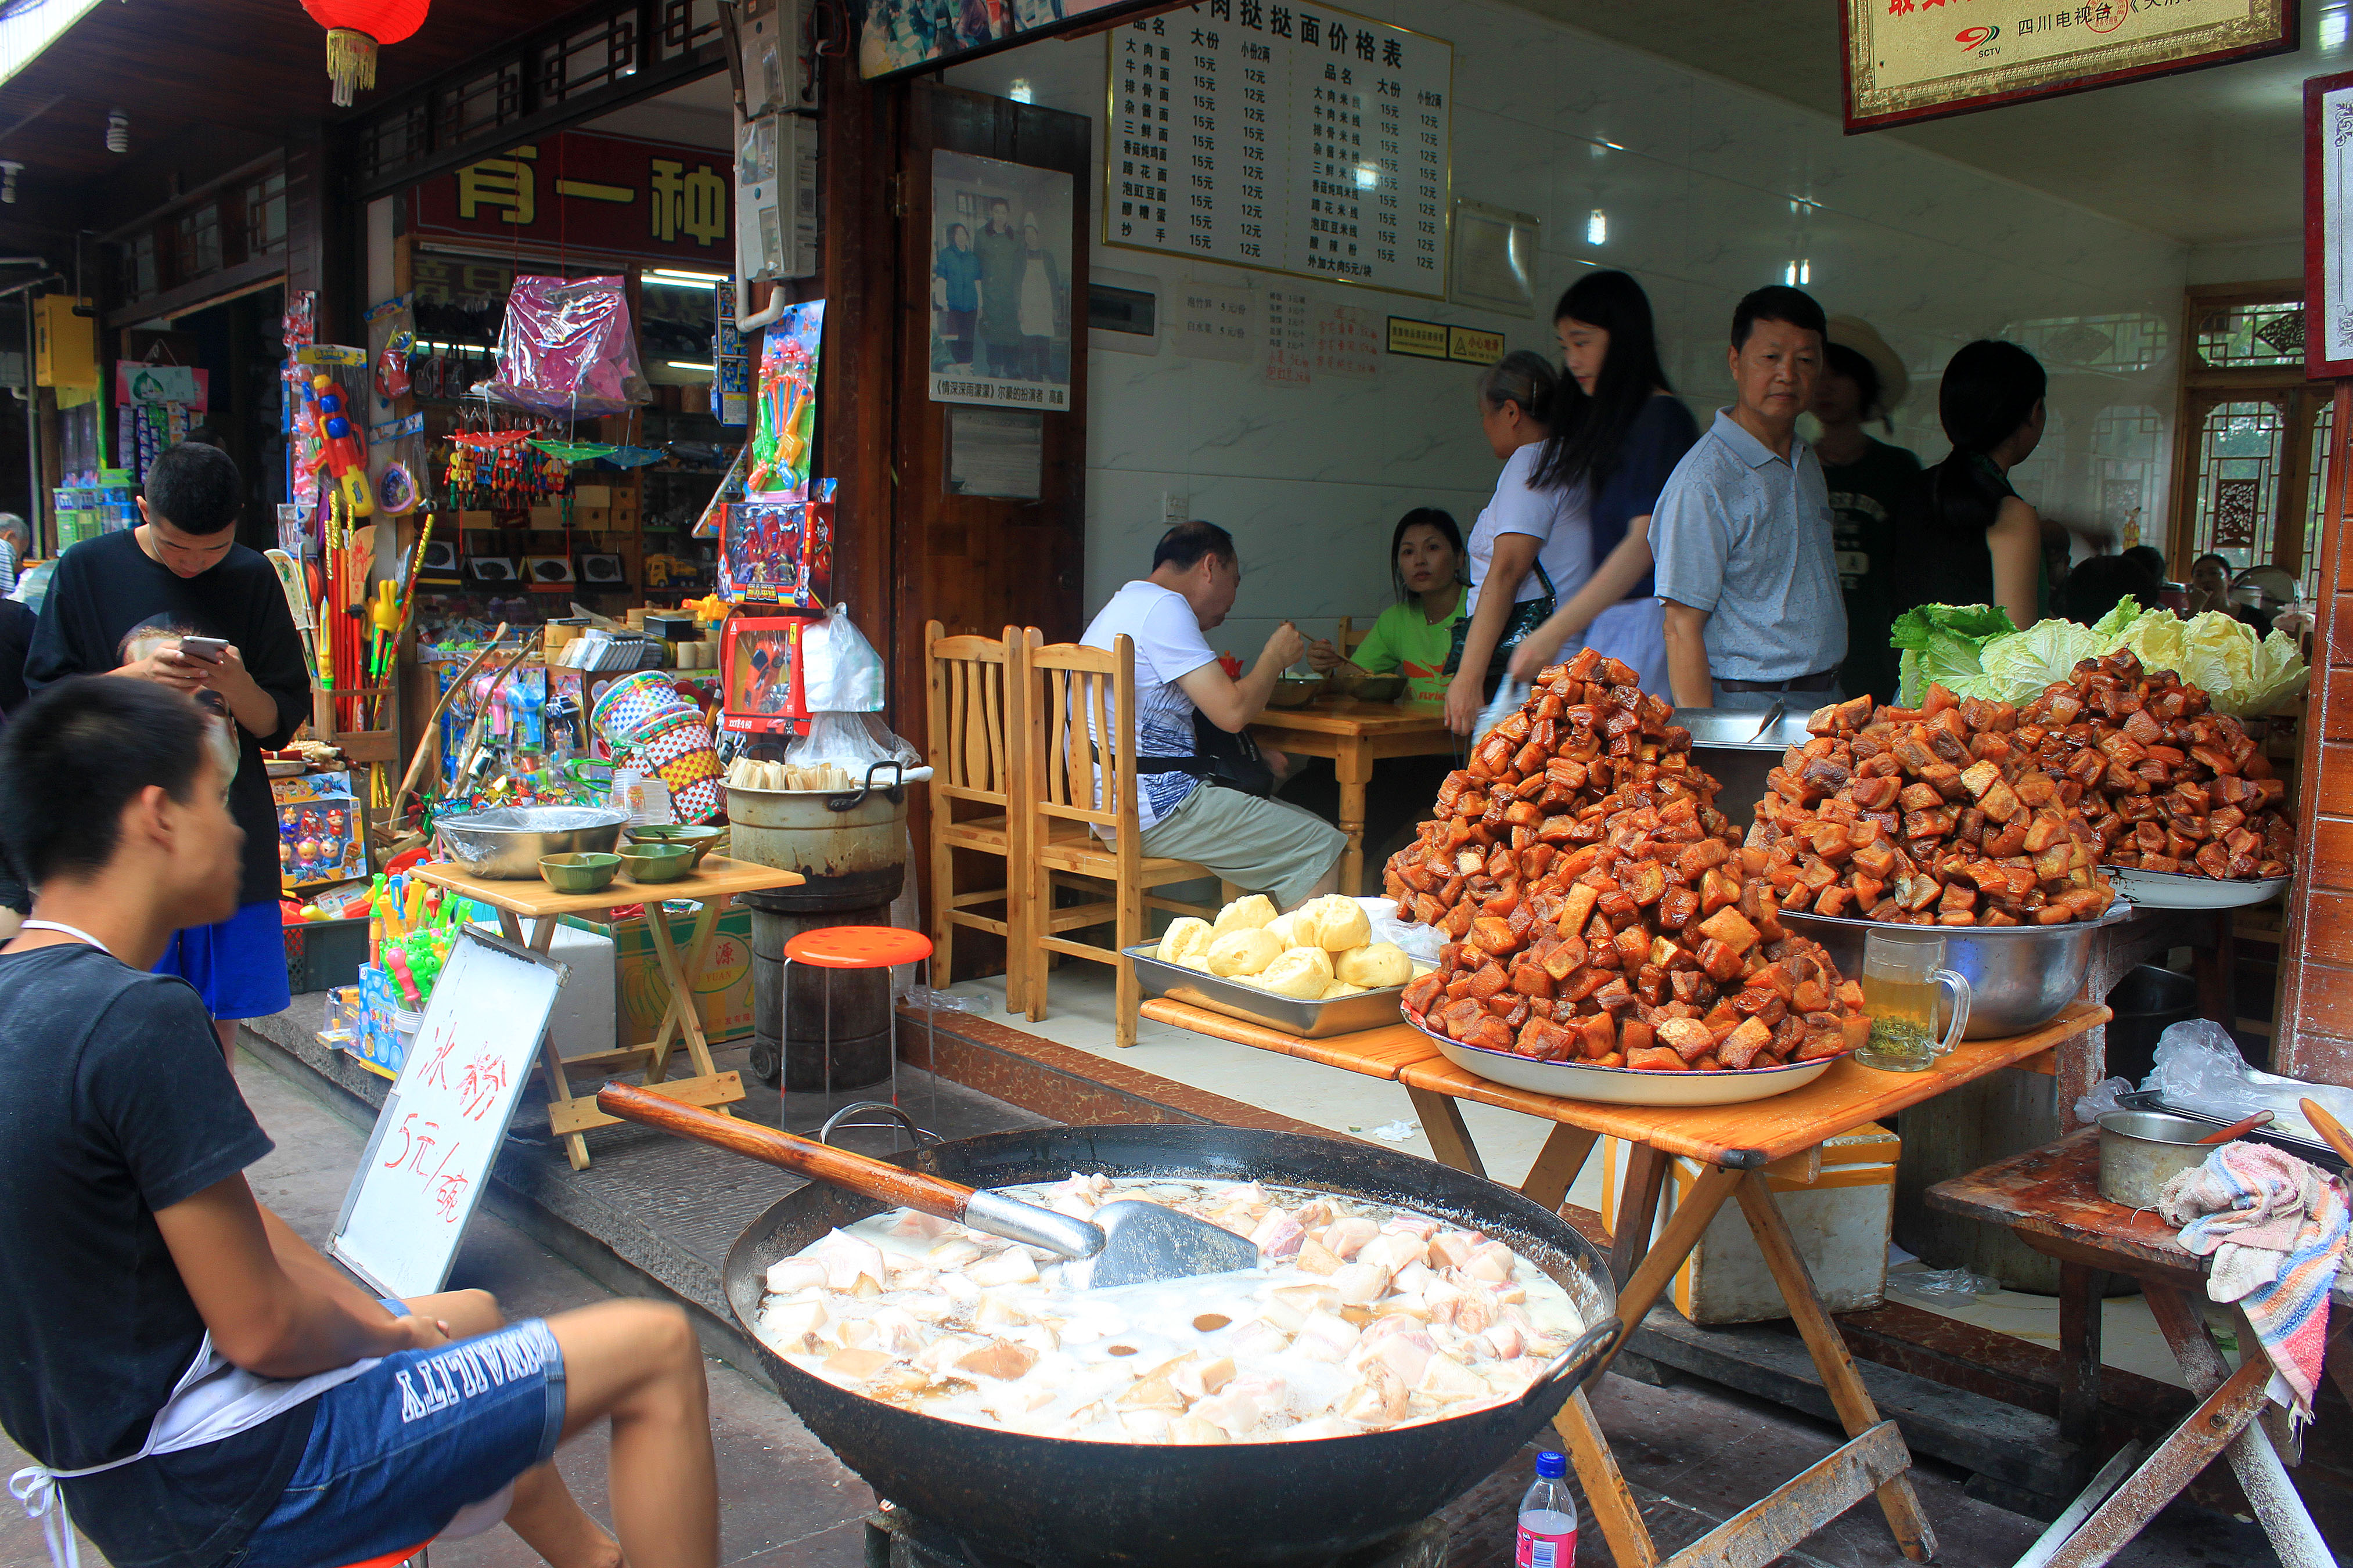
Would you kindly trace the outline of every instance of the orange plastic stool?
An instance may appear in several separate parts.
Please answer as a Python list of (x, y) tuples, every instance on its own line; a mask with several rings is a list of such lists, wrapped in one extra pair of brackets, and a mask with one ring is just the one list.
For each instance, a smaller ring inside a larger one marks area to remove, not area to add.
[[(787, 940), (783, 948), (783, 963), (786, 970), (796, 962), (826, 970), (886, 969), (903, 964), (923, 963), (927, 994), (931, 991), (933, 943), (923, 933), (883, 926), (840, 926), (805, 931)], [(927, 1005), (927, 1064), (932, 1079), (932, 1121), (937, 1121), (936, 1007)], [(826, 986), (825, 1096), (828, 1120), (832, 1110), (830, 1075), (830, 975)], [(896, 1005), (889, 1005), (891, 1038), (891, 1105), (898, 1106), (896, 1030)], [(780, 1064), (780, 1085), (789, 1081), (789, 1064)], [(780, 1019), (780, 1045), (791, 1038)], [(789, 997), (788, 980), (779, 986), (780, 996)], [(790, 1090), (780, 1089), (780, 1123), (784, 1098)]]
[(389, 1552), (361, 1562), (344, 1565), (343, 1568), (396, 1568), (411, 1560), (423, 1557), (431, 1543), (429, 1540), (412, 1547)]

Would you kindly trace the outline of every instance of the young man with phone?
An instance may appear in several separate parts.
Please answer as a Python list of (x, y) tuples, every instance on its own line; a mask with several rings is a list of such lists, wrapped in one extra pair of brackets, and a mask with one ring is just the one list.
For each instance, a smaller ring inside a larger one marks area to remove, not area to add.
[[(61, 1566), (77, 1524), (118, 1568), (312, 1568), (361, 1562), (504, 1522), (555, 1568), (712, 1568), (719, 1548), (714, 1470), (703, 1363), (692, 1329), (678, 1306), (624, 1299), (510, 1325), (479, 1289), (379, 1301), (257, 1203), (243, 1172), (272, 1149), (225, 1068), (199, 1001), (180, 980), (148, 973), (182, 922), (218, 920), (236, 909), (243, 854), (210, 718), (164, 684), (88, 677), (52, 685), (0, 729), (0, 843), (39, 889), (32, 921), (0, 953), (0, 1098), (10, 1116), (0, 1155), (0, 1423), (35, 1461), (10, 1483)], [(609, 1498), (617, 1542), (582, 1510), (548, 1459), (559, 1442), (610, 1421)]]
[(237, 1021), (281, 1012), (290, 1002), (281, 932), (276, 815), (260, 750), (282, 746), (310, 713), (310, 682), (301, 641), (276, 576), (262, 555), (235, 539), (243, 488), (234, 461), (216, 447), (185, 442), (162, 453), (149, 468), (138, 527), (79, 543), (65, 552), (55, 569), (26, 666), (26, 683), (33, 689), (75, 675), (108, 675), (153, 683), (193, 697), (213, 715), (231, 814), (244, 834), (237, 909), (226, 920), (176, 932), (166, 945), (158, 970), (185, 977), (204, 1000), (231, 1062)]

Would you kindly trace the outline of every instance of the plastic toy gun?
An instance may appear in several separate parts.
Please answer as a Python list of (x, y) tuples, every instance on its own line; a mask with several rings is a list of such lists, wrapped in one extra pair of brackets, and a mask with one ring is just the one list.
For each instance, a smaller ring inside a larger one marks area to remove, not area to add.
[(314, 375), (304, 395), (305, 408), (321, 447), (321, 462), (343, 493), (347, 512), (353, 517), (371, 517), (375, 510), (366, 474), (366, 460), (356, 428), (348, 415), (343, 393), (330, 375)]

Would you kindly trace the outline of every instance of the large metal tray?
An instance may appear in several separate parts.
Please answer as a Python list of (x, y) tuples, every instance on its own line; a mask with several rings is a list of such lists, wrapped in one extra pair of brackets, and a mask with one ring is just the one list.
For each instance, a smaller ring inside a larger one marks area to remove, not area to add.
[(1146, 994), (1168, 998), (1304, 1038), (1324, 1038), (1390, 1026), (1401, 1020), (1400, 1000), (1404, 986), (1386, 987), (1329, 1001), (1304, 1001), (1282, 997), (1239, 981), (1219, 977), (1156, 959), (1156, 942), (1124, 949)]

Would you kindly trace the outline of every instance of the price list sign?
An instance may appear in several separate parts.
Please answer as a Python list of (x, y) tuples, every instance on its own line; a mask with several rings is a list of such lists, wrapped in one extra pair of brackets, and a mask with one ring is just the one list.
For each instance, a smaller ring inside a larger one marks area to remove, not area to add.
[(1451, 44), (1339, 10), (1264, 0), (1208, 0), (1188, 9), (1145, 18), (1109, 33), (1105, 243), (1433, 298), (1444, 297), (1450, 211)]

